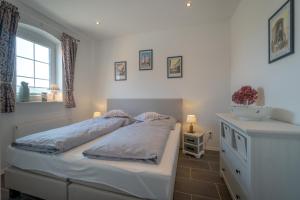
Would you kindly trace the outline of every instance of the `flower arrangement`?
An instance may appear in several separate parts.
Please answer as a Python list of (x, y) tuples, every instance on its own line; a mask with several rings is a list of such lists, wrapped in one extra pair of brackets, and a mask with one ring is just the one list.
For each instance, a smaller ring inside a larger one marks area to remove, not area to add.
[(247, 105), (251, 105), (255, 103), (258, 97), (258, 93), (257, 90), (256, 90), (250, 86), (244, 86), (242, 87), (232, 95), (232, 101), (237, 104)]

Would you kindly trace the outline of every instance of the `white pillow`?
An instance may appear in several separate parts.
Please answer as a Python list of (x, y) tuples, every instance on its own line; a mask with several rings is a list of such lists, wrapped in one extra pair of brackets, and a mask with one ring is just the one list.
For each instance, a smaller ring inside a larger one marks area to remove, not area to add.
[(128, 114), (121, 110), (112, 110), (108, 112), (103, 115), (104, 118), (112, 118), (116, 117), (123, 118), (127, 118), (131, 119), (132, 117)]
[(145, 121), (151, 121), (156, 120), (169, 119), (169, 116), (160, 114), (155, 112), (146, 112), (144, 113), (143, 113), (139, 115), (134, 118), (135, 120), (144, 122)]

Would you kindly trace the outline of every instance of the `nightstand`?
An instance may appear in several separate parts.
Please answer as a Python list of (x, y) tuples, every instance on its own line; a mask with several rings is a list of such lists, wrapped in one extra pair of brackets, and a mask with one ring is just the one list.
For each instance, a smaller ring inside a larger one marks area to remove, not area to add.
[(200, 132), (193, 133), (189, 133), (185, 132), (183, 135), (183, 153), (195, 156), (196, 158), (200, 158), (203, 154), (204, 156), (204, 132), (198, 133)]

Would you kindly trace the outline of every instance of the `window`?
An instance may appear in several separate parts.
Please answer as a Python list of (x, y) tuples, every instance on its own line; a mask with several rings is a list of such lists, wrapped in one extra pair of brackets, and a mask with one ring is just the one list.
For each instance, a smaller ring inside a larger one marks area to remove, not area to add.
[[(54, 91), (50, 91), (51, 86), (55, 85), (62, 89), (62, 63), (61, 44), (59, 40), (50, 34), (38, 28), (21, 23), (19, 24), (16, 41), (16, 69), (15, 84), (17, 97), (17, 101), (25, 102), (24, 101), (38, 102), (42, 100), (42, 93), (47, 93), (48, 102), (55, 99), (61, 101), (62, 98), (57, 98), (49, 96)], [(28, 83), (29, 89), (29, 100), (27, 94), (24, 95), (21, 85), (22, 81)], [(56, 90), (56, 92), (60, 97), (61, 92)]]
[(43, 46), (33, 42), (17, 37), (16, 46), (16, 58), (17, 80), (17, 87), (21, 86), (21, 82), (23, 81), (28, 83), (29, 87), (34, 88), (49, 89), (50, 85), (50, 58), (51, 48)]

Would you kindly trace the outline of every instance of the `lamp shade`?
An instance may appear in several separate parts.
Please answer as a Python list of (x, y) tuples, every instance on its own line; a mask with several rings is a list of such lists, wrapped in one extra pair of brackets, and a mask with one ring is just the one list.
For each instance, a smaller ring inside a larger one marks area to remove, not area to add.
[(195, 115), (187, 115), (187, 123), (196, 123), (197, 121), (197, 119)]
[(99, 111), (95, 112), (94, 112), (93, 116), (94, 118), (99, 117), (101, 116), (101, 112), (97, 112)]

